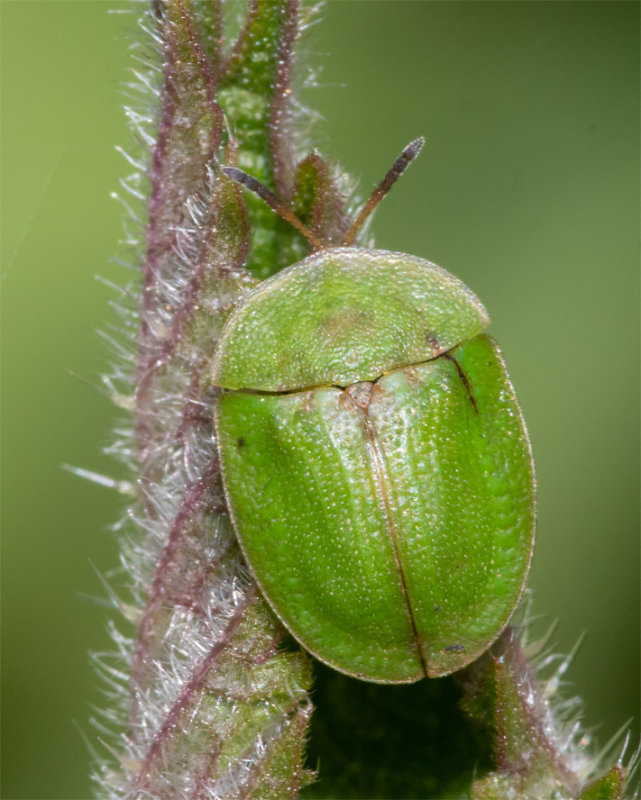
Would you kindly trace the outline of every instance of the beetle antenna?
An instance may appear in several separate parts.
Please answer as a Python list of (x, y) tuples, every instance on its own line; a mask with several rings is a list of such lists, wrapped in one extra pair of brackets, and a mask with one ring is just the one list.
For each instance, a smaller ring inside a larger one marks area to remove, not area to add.
[(392, 166), (383, 179), (375, 189), (353, 223), (343, 242), (345, 246), (351, 245), (367, 219), (414, 159), (418, 156), (425, 142), (424, 137), (419, 137), (407, 145)]
[(307, 226), (281, 201), (272, 193), (270, 189), (255, 178), (236, 167), (225, 166), (221, 167), (225, 175), (233, 181), (242, 185), (260, 198), (282, 218), (290, 224), (307, 239), (315, 250), (322, 249), (326, 246), (314, 232)]

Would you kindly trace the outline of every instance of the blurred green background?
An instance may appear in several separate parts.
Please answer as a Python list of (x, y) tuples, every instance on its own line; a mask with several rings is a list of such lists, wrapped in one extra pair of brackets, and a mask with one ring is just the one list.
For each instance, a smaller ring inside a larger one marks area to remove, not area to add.
[[(339, 160), (369, 191), (407, 141), (424, 133), (428, 148), (379, 211), (374, 228), (378, 246), (419, 254), (448, 268), (479, 294), (493, 317), (492, 331), (502, 346), (530, 428), (539, 480), (539, 530), (532, 580), (539, 630), (558, 619), (557, 649), (569, 651), (584, 631), (587, 635), (567, 678), (585, 699), (585, 723), (603, 743), (630, 717), (639, 740), (639, 330), (638, 317), (639, 5), (633, 2), (407, 2), (403, 0), (330, 0), (308, 46), (319, 87), (305, 91), (304, 99), (326, 118), (315, 129), (313, 143)], [(129, 142), (121, 106), (136, 18), (116, 1), (6, 2), (2, 2), (2, 159), (3, 417), (2, 700), (3, 798), (84, 798), (90, 796), (88, 740), (101, 749), (88, 719), (103, 701), (87, 653), (108, 648), (106, 594), (99, 577), (117, 566), (117, 546), (109, 528), (123, 509), (119, 496), (61, 470), (62, 462), (113, 474), (116, 468), (102, 453), (118, 414), (97, 388), (109, 354), (95, 331), (115, 321), (107, 303), (113, 294), (94, 278), (96, 274), (120, 283), (130, 276), (109, 257), (121, 254), (121, 209), (109, 196), (128, 167), (112, 146)]]

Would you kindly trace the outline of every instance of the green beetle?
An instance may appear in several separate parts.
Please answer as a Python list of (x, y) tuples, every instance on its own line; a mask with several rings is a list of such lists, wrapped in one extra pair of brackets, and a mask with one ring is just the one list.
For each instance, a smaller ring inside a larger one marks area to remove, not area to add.
[[(483, 331), (490, 319), (477, 297), (458, 279), (426, 260), (406, 254), (344, 246), (321, 249), (259, 285), (241, 301), (224, 326), (214, 364), (213, 384), (220, 388), (214, 412), (226, 497), (240, 545), (257, 583), (276, 614), (301, 645), (325, 663), (348, 675), (374, 682), (405, 683), (455, 672), (481, 655), (504, 629), (522, 594), (532, 554), (534, 530), (534, 477), (531, 453), (524, 422), (498, 347)], [(409, 145), (372, 196), (347, 237), (349, 243), (367, 215), (422, 147), (422, 139)], [(235, 168), (225, 168), (227, 174), (259, 194), (286, 218), (292, 217), (265, 187)]]

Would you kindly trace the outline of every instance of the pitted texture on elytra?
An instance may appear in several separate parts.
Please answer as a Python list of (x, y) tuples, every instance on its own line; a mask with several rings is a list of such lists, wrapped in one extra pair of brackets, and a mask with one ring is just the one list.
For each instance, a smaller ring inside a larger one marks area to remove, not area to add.
[(323, 385), (347, 385), (360, 381), (373, 380), (385, 372), (431, 359), (480, 333), (489, 322), (486, 311), (476, 296), (459, 280), (434, 264), (418, 257), (388, 251), (351, 248), (335, 248), (319, 252), (272, 277), (249, 294), (233, 315), (222, 335), (213, 377), (214, 384), (232, 389), (250, 389), (266, 391), (286, 391)]
[(281, 620), (308, 650), (337, 669), (368, 680), (394, 683), (411, 682), (425, 675), (443, 675), (463, 667), (483, 652), (502, 630), (518, 602), (529, 566), (533, 535), (533, 477), (530, 451), (518, 405), (496, 345), (484, 334), (452, 351), (452, 356), (388, 373), (373, 386), (367, 403), (361, 390), (345, 391), (329, 386), (279, 396), (231, 392), (221, 394), (216, 412), (226, 490), (239, 541), (258, 584)]

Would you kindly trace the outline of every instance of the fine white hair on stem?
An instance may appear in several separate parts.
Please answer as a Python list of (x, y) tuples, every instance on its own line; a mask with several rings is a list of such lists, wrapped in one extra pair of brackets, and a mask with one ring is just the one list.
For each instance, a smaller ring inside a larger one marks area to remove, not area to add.
[[(163, 2), (141, 9), (139, 26), (146, 38), (130, 47), (135, 64), (124, 87), (127, 100), (125, 111), (135, 143), (120, 151), (129, 171), (113, 196), (125, 210), (123, 243), (128, 252), (119, 262), (127, 269), (142, 269), (142, 284), (115, 288), (111, 306), (119, 322), (102, 330), (113, 363), (102, 384), (117, 406), (135, 417), (118, 425), (115, 441), (104, 450), (135, 476), (125, 481), (72, 466), (74, 473), (136, 497), (115, 527), (121, 539), (121, 574), (110, 577), (120, 588), (107, 590), (112, 606), (138, 629), (133, 637), (114, 622), (109, 625), (116, 651), (96, 654), (93, 660), (105, 688), (105, 711), (93, 714), (106, 754), (96, 758), (97, 791), (102, 798), (186, 798), (229, 797), (229, 791), (247, 792), (273, 754), (295, 732), (294, 742), (302, 739), (311, 708), (306, 697), (307, 665), (303, 654), (276, 653), (283, 632), (256, 593), (241, 558), (225, 509), (211, 419), (212, 390), (208, 388), (207, 369), (220, 325), (236, 297), (254, 283), (233, 251), (238, 233), (217, 228), (215, 203), (220, 190), (218, 169), (209, 161), (195, 181), (186, 166), (197, 152), (201, 139), (167, 139), (167, 80), (183, 80), (166, 60), (172, 58), (167, 39), (176, 33)], [(255, 735), (233, 759), (223, 753), (226, 741), (250, 722), (256, 702), (269, 709)], [(171, 160), (174, 184), (157, 174)], [(172, 203), (158, 213), (159, 193), (166, 192)], [(178, 733), (194, 736), (190, 751), (185, 750)], [(273, 670), (284, 672), (285, 680), (275, 681)], [(175, 15), (183, 6), (177, 1), (170, 12)]]

